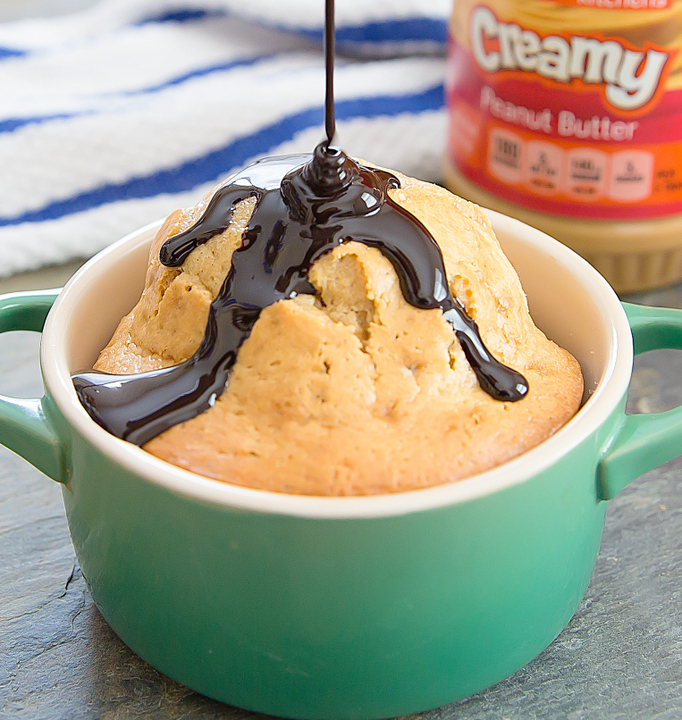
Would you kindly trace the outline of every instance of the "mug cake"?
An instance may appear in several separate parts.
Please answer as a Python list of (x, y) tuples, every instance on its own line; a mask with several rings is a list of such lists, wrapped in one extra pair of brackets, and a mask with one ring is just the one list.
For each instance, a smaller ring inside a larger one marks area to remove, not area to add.
[[(281, 251), (283, 227), (297, 219), (301, 228), (331, 227), (338, 239), (316, 255), (291, 291), (250, 314), (240, 305), (249, 330), (242, 334), (226, 379), (198, 413), (138, 439), (143, 448), (159, 458), (215, 480), (269, 491), (307, 495), (372, 495), (408, 491), (467, 478), (517, 456), (551, 436), (577, 412), (584, 391), (579, 362), (545, 336), (533, 323), (518, 276), (501, 250), (487, 218), (478, 207), (435, 185), (355, 162), (329, 147), (315, 150), (327, 164), (361, 176), (355, 197), (368, 205), (381, 195), (398, 220), (410, 219), (420, 233), (432, 239), (445, 271), (447, 287), (431, 293), (448, 292), (452, 305), (420, 302), (410, 297), (398, 252), (372, 240), (376, 211), (365, 211), (364, 234), (339, 232), (328, 214), (343, 215), (319, 184), (314, 197), (323, 196), (327, 215), (307, 224), (295, 200), (287, 201), (287, 179), (314, 187), (315, 156), (295, 156), (281, 188), (288, 215), (269, 229), (263, 257), (249, 269), (267, 279), (268, 262)], [(234, 194), (259, 168), (218, 186), (195, 206), (171, 213), (151, 245), (145, 288), (136, 306), (121, 322), (93, 368), (104, 376), (154, 377), (165, 368), (189, 367), (205, 350), (208, 335), (216, 334), (215, 306), (226, 301), (239, 255), (256, 243), (262, 225), (256, 215), (274, 191)], [(526, 382), (517, 396), (493, 393), (473, 360), (477, 343), (513, 378)], [(92, 373), (74, 377), (81, 399), (90, 411), (98, 390)], [(455, 309), (480, 340), (467, 341), (452, 315)], [(169, 245), (174, 243), (182, 261), (171, 263)], [(223, 201), (223, 222), (211, 224)], [(383, 234), (388, 237), (399, 225), (389, 225)], [(416, 263), (423, 260), (423, 249), (416, 249)], [(315, 237), (315, 231), (301, 230), (300, 235)], [(192, 245), (177, 240), (192, 236)]]

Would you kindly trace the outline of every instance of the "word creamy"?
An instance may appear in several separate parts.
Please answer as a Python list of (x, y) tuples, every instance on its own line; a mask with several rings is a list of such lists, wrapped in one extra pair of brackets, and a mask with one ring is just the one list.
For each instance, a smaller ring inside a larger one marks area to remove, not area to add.
[(523, 28), (517, 24), (501, 22), (489, 8), (479, 6), (471, 13), (470, 32), (472, 52), (477, 63), (485, 72), (492, 73), (502, 70), (519, 70), (536, 74), (564, 84), (578, 78), (587, 84), (603, 84), (606, 98), (616, 109), (632, 110), (642, 107), (652, 98), (659, 84), (669, 54), (650, 48), (645, 52), (629, 49), (616, 41), (572, 36), (568, 39), (557, 35), (549, 35), (543, 38), (538, 33)]

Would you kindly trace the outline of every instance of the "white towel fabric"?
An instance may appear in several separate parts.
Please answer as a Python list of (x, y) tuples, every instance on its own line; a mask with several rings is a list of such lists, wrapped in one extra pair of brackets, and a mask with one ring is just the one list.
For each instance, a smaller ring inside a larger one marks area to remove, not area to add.
[[(90, 10), (64, 17), (0, 24), (0, 276), (91, 255), (128, 232), (196, 200), (215, 183), (248, 162), (266, 154), (310, 151), (323, 137), (324, 66), (321, 46), (324, 0), (105, 0)], [(438, 179), (445, 135), (443, 103), (444, 52), (450, 0), (337, 0), (337, 143), (353, 155), (427, 179)]]

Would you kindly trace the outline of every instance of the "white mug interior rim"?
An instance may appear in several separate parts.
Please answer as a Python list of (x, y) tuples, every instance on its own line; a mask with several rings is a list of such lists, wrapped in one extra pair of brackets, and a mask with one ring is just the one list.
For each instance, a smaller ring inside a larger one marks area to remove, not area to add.
[(488, 471), (464, 480), (408, 492), (376, 496), (346, 497), (322, 497), (291, 495), (252, 489), (213, 480), (182, 469), (157, 458), (134, 445), (114, 437), (92, 421), (78, 400), (71, 381), (67, 358), (66, 324), (92, 284), (100, 282), (117, 256), (128, 248), (149, 242), (161, 223), (153, 223), (129, 235), (96, 255), (73, 276), (55, 302), (46, 322), (41, 347), (41, 365), (45, 382), (59, 409), (70, 424), (103, 453), (124, 468), (175, 493), (203, 501), (256, 512), (282, 514), (313, 518), (365, 518), (401, 515), (468, 501), (524, 481), (549, 467), (600, 427), (617, 407), (629, 385), (633, 356), (631, 334), (627, 318), (618, 297), (604, 278), (576, 253), (543, 233), (509, 217), (490, 211), (489, 216), (497, 233), (513, 236), (544, 256), (547, 262), (557, 262), (576, 277), (602, 315), (600, 321), (608, 337), (608, 357), (605, 362), (600, 382), (574, 418), (547, 440), (523, 454)]

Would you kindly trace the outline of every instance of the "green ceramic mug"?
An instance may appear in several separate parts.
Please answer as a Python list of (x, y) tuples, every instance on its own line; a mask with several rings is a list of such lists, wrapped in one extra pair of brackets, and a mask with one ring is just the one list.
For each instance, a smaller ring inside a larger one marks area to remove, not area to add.
[(380, 718), (431, 709), (481, 690), (520, 668), (550, 643), (570, 619), (587, 588), (601, 540), (607, 503), (629, 480), (682, 452), (682, 408), (655, 415), (625, 416), (623, 410), (632, 368), (634, 334), (636, 351), (682, 346), (682, 311), (623, 306), (603, 278), (572, 251), (520, 222), (491, 213), (496, 232), (522, 279), (536, 323), (580, 360), (586, 380), (586, 401), (577, 415), (548, 441), (506, 464), (461, 482), (403, 494), (353, 498), (298, 497), (257, 491), (215, 482), (170, 465), (106, 433), (81, 409), (69, 374), (90, 366), (123, 314), (135, 303), (143, 284), (149, 243), (159, 225), (146, 227), (96, 256), (62, 290), (14, 294), (0, 298), (0, 331), (43, 328), (41, 356), (46, 396), (30, 401), (0, 400), (0, 440), (61, 484), (74, 548), (93, 598), (105, 619), (128, 646), (165, 674), (206, 695), (248, 709), (295, 718)]

